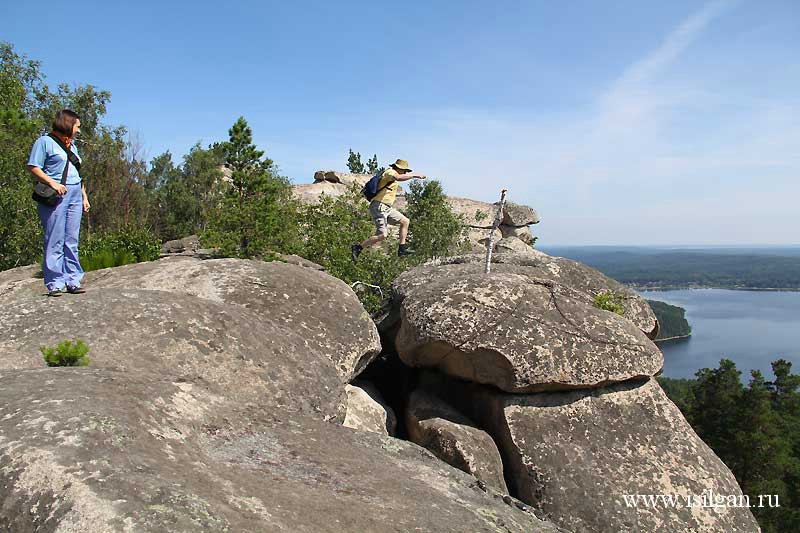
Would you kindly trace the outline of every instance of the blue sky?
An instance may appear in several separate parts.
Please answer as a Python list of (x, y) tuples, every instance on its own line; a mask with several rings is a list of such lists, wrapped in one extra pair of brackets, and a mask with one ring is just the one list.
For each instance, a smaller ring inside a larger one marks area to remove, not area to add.
[(222, 140), (240, 114), (250, 122), (256, 143), (297, 183), (311, 182), (315, 169), (345, 169), (348, 147), (367, 157), (376, 152), (382, 164), (404, 157), (417, 169), (442, 181), (448, 194), (492, 201), (508, 186), (510, 199), (536, 207), (543, 220), (534, 230), (542, 244), (800, 244), (800, 3), (795, 0), (500, 2), (449, 1), (235, 2), (39, 2), (34, 5), (6, 0), (0, 4), (0, 40), (11, 41), (18, 53), (40, 61), (48, 83), (92, 84), (113, 93), (106, 122), (126, 125), (143, 145), (149, 159), (169, 148), (178, 162), (194, 143)]

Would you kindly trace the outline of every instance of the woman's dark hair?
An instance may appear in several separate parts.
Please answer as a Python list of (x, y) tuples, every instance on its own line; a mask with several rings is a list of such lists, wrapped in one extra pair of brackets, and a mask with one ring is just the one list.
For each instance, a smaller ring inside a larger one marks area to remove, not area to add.
[(52, 124), (52, 129), (53, 131), (66, 137), (71, 137), (73, 131), (73, 127), (76, 121), (79, 120), (79, 116), (74, 112), (68, 109), (64, 109), (56, 114)]

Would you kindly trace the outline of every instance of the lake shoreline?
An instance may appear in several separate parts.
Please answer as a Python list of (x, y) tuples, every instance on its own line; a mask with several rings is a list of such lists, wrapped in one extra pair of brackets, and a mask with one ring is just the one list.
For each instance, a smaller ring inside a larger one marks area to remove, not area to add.
[(658, 286), (643, 286), (632, 284), (626, 285), (633, 290), (637, 291), (654, 291), (663, 292), (679, 290), (707, 290), (711, 289), (720, 290), (763, 292), (800, 292), (800, 288), (771, 288), (749, 287), (733, 287), (711, 286), (680, 286), (676, 285)]
[[(691, 336), (687, 339), (660, 340), (656, 343), (664, 355), (664, 377), (690, 378), (701, 368), (716, 368), (722, 358), (734, 360), (745, 381), (752, 370), (758, 370), (765, 376), (772, 376), (771, 363), (780, 358), (793, 363), (793, 368), (800, 368), (800, 291), (780, 290), (740, 290), (709, 288), (701, 290), (684, 288), (680, 290), (664, 291), (649, 290), (639, 293), (643, 297), (686, 309), (685, 317), (691, 326)], [(686, 332), (675, 330), (666, 332), (670, 338)]]
[(676, 340), (687, 339), (691, 337), (691, 333), (687, 335), (682, 335), (664, 338), (662, 339), (655, 339), (653, 342), (657, 344), (664, 342), (674, 341)]

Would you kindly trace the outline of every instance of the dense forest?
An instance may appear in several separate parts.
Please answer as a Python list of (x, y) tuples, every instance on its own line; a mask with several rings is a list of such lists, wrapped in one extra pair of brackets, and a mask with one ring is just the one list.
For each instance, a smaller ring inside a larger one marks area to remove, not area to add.
[[(413, 220), (408, 239), (417, 252), (411, 259), (368, 249), (354, 264), (349, 247), (375, 231), (366, 204), (355, 186), (351, 193), (313, 205), (303, 205), (293, 197), (290, 180), (280, 174), (278, 165), (253, 144), (252, 131), (243, 116), (234, 122), (226, 137), (206, 146), (196, 143), (177, 163), (169, 151), (146, 161), (141, 157), (141, 145), (129, 136), (124, 125), (109, 125), (102, 122), (112, 95), (91, 85), (73, 87), (62, 83), (54, 91), (45, 83), (39, 63), (17, 54), (10, 43), (0, 43), (0, 191), (0, 270), (41, 262), (42, 234), (31, 193), (34, 181), (26, 166), (33, 140), (47, 132), (57, 110), (69, 108), (81, 117), (81, 134), (75, 141), (83, 161), (81, 171), (92, 208), (82, 221), (80, 251), (82, 264), (86, 270), (158, 258), (162, 241), (198, 234), (205, 247), (215, 249), (219, 255), (280, 261), (281, 254), (296, 254), (324, 266), (329, 273), (351, 284), (357, 280), (384, 290), (364, 290), (358, 294), (370, 311), (380, 310), (380, 294), (389, 294), (388, 287), (400, 272), (432, 257), (457, 253), (465, 246), (464, 224), (451, 210), (438, 181), (411, 182), (406, 195), (408, 216)], [(346, 157), (348, 167), (360, 162), (360, 155), (351, 151)], [(367, 164), (371, 171), (379, 166), (375, 155)], [(386, 240), (385, 249), (398, 246), (392, 238)]]
[(666, 288), (716, 288), (739, 289), (747, 288), (760, 289), (800, 289), (800, 248), (770, 249), (726, 249), (668, 250), (652, 248), (578, 247), (559, 247), (543, 251), (577, 260), (594, 267), (610, 277), (639, 289)]
[(691, 328), (685, 317), (685, 310), (681, 307), (654, 300), (647, 300), (659, 322), (659, 331), (655, 341), (680, 337), (686, 337), (691, 335)]
[[(695, 379), (657, 378), (665, 391), (681, 410), (699, 436), (706, 442), (734, 473), (744, 493), (750, 496), (752, 509), (765, 533), (800, 531), (800, 376), (791, 372), (791, 363), (782, 359), (772, 362), (773, 380), (767, 382), (759, 371), (752, 371), (748, 386), (743, 385), (740, 372), (732, 361), (723, 358), (716, 369), (705, 368), (697, 371)], [(780, 507), (758, 507), (758, 495), (777, 495)]]

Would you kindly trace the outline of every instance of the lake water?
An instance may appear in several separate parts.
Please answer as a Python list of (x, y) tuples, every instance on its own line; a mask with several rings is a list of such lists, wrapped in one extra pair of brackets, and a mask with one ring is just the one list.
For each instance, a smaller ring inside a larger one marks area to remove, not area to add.
[(791, 361), (793, 373), (800, 373), (800, 292), (739, 291), (716, 289), (699, 289), (697, 290), (645, 291), (639, 292), (644, 298), (663, 301), (686, 309), (686, 317), (692, 329), (692, 337), (658, 344), (664, 353), (664, 376), (678, 378), (692, 378), (697, 370), (704, 367), (716, 368), (723, 357), (733, 360), (743, 375), (743, 382), (749, 381), (750, 369), (759, 369), (768, 381), (772, 378), (770, 362), (779, 358)]

